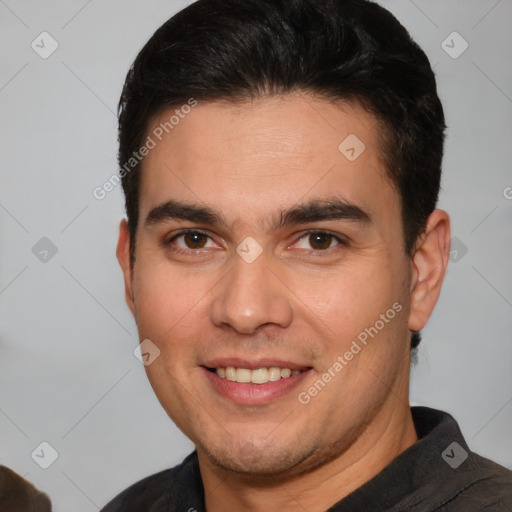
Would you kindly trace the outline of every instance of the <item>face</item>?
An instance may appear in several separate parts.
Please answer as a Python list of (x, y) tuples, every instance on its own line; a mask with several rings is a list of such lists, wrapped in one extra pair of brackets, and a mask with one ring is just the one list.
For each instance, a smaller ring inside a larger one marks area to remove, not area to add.
[[(197, 447), (199, 456), (225, 469), (247, 474), (272, 475), (305, 471), (345, 451), (364, 432), (374, 428), (407, 402), (411, 316), (411, 282), (416, 272), (404, 252), (399, 195), (386, 176), (379, 142), (379, 128), (375, 119), (356, 105), (334, 104), (315, 97), (293, 94), (238, 103), (199, 103), (160, 140), (144, 159), (140, 192), (140, 212), (133, 275), (129, 266), (127, 225), (122, 225), (118, 252), (125, 274), (127, 299), (137, 321), (141, 341), (149, 338), (161, 353), (146, 369), (150, 382), (167, 413)], [(154, 119), (149, 134), (174, 113), (173, 108)]]

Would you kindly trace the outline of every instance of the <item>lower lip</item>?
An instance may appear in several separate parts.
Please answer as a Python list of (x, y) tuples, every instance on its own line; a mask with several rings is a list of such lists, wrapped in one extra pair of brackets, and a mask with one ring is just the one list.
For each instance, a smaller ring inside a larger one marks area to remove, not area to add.
[(306, 377), (310, 370), (304, 371), (297, 375), (291, 376), (287, 378), (281, 378), (280, 380), (263, 384), (243, 383), (234, 382), (224, 378), (219, 377), (216, 373), (210, 371), (203, 367), (202, 369), (209, 381), (217, 392), (238, 404), (249, 405), (257, 405), (268, 404), (289, 393), (301, 383)]

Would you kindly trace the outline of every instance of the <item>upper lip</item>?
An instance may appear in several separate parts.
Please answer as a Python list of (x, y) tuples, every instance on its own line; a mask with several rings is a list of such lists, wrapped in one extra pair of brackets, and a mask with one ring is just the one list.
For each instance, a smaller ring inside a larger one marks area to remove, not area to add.
[(251, 360), (239, 358), (220, 358), (216, 359), (212, 359), (201, 365), (207, 368), (225, 368), (230, 367), (250, 369), (253, 370), (261, 368), (270, 368), (272, 367), (287, 368), (291, 370), (302, 370), (309, 369), (310, 366), (295, 363), (277, 359), (263, 358), (255, 360)]

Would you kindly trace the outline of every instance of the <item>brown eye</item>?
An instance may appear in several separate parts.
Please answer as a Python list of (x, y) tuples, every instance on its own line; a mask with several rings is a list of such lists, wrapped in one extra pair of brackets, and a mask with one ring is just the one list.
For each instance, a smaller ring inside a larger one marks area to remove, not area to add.
[(215, 245), (208, 234), (201, 232), (202, 231), (187, 230), (177, 234), (170, 239), (164, 242), (164, 245), (178, 252), (183, 251), (191, 251), (203, 249), (209, 249)]
[(193, 232), (189, 232), (191, 233), (186, 233), (182, 234), (185, 245), (190, 249), (197, 249), (202, 248), (206, 245), (207, 241), (207, 236), (201, 233)]
[(333, 238), (333, 236), (327, 233), (317, 232), (309, 234), (309, 241), (308, 239), (310, 245), (313, 249), (322, 250), (328, 249), (331, 245)]
[(316, 251), (318, 254), (323, 252), (328, 253), (340, 246), (346, 246), (348, 243), (338, 236), (327, 231), (313, 230), (314, 231), (309, 231), (303, 234), (295, 245), (296, 248), (311, 251)]

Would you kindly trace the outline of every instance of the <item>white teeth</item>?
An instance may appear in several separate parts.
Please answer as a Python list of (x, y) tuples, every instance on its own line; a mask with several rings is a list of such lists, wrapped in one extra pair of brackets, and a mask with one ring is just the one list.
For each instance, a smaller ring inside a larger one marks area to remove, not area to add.
[(269, 375), (268, 380), (271, 381), (271, 382), (280, 380), (281, 376), (281, 369), (277, 367), (271, 367), (269, 370)]
[(252, 370), (251, 373), (251, 382), (257, 384), (261, 384), (265, 383), (269, 381), (269, 371), (265, 368), (259, 368), (261, 369)]
[(265, 384), (265, 383), (278, 381), (282, 378), (288, 378), (291, 376), (299, 375), (301, 370), (292, 370), (288, 368), (282, 368), (276, 367), (253, 369), (228, 367), (224, 368), (219, 366), (216, 370), (216, 374), (221, 378), (224, 378), (230, 381), (244, 383)]
[(236, 381), (236, 369), (233, 367), (227, 367), (225, 371), (225, 378), (228, 380), (232, 381)]
[(242, 368), (237, 368), (236, 371), (236, 381), (242, 383), (247, 383), (251, 382), (251, 370)]

